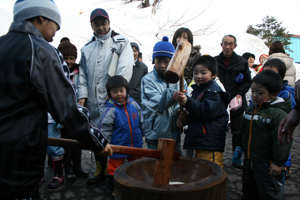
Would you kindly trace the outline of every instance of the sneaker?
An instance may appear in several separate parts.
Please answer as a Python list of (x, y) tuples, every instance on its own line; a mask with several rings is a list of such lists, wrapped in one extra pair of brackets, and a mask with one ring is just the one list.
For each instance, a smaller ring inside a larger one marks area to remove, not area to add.
[(101, 182), (105, 180), (106, 180), (107, 176), (103, 173), (98, 174), (100, 175), (95, 176), (95, 175), (87, 179), (87, 183), (90, 184), (98, 184), (96, 183)]
[(240, 164), (232, 163), (232, 166), (235, 168), (242, 169), (243, 168), (243, 164)]
[(62, 175), (62, 178), (57, 177), (53, 177), (52, 181), (48, 184), (48, 188), (50, 188), (54, 189), (59, 187), (64, 183), (64, 179)]

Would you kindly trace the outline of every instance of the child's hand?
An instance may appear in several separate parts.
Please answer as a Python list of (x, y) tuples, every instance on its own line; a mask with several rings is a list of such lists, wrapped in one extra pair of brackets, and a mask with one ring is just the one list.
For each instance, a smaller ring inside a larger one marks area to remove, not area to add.
[(278, 166), (272, 163), (269, 168), (270, 172), (269, 175), (276, 176), (280, 175), (281, 171), (281, 167)]
[(179, 128), (183, 127), (186, 120), (187, 115), (187, 111), (185, 110), (184, 109), (181, 113), (178, 109), (178, 113), (179, 111), (180, 113), (177, 119), (176, 124)]
[(173, 99), (179, 103), (181, 105), (185, 105), (187, 100), (187, 98), (185, 94), (183, 94), (188, 92), (184, 90), (183, 92), (178, 91), (174, 92), (173, 97)]

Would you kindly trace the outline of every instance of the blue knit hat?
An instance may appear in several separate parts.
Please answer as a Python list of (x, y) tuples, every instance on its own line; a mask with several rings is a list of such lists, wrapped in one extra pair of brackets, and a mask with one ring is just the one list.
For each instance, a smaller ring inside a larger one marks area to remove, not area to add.
[(13, 10), (14, 20), (15, 21), (21, 21), (29, 19), (35, 17), (41, 16), (49, 19), (56, 23), (58, 25), (58, 29), (60, 29), (61, 23), (61, 18), (60, 13), (57, 6), (53, 0), (19, 0), (15, 2)]
[(172, 58), (173, 54), (174, 54), (175, 50), (174, 46), (169, 42), (169, 38), (166, 36), (164, 36), (162, 40), (156, 43), (153, 49), (152, 64), (154, 64), (154, 61), (155, 57), (161, 56), (166, 57)]

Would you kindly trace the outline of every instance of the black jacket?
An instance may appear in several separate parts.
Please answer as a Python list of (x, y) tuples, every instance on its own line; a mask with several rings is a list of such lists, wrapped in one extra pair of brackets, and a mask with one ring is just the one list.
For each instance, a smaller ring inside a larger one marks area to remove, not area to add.
[(188, 124), (188, 130), (187, 130), (183, 149), (184, 148), (189, 148), (223, 152), (225, 147), (226, 132), (228, 120), (228, 114), (226, 109), (228, 105), (229, 101), (229, 94), (222, 91), (222, 90), (214, 80), (208, 82), (197, 86), (196, 84), (192, 85), (193, 89), (192, 97), (188, 97), (185, 107), (189, 112), (187, 120)]
[(106, 144), (107, 140), (98, 129), (90, 125), (89, 120), (89, 114), (86, 108), (81, 107), (77, 108), (76, 96), (73, 88), (68, 78), (68, 70), (67, 66), (62, 64), (63, 59), (61, 54), (56, 49), (43, 39), (43, 35), (32, 23), (25, 21), (13, 22), (8, 33), (0, 38), (0, 155), (1, 159), (0, 166), (0, 199), (30, 197), (38, 197), (38, 184), (43, 175), (47, 144), (47, 112), (49, 112), (57, 123), (64, 125), (68, 132), (72, 133), (74, 138), (89, 146), (94, 151), (101, 151)]
[[(235, 111), (231, 112), (232, 115), (237, 115), (242, 113), (246, 110), (247, 106), (245, 95), (249, 89), (251, 85), (251, 75), (249, 70), (248, 63), (244, 58), (238, 55), (234, 52), (233, 53), (231, 61), (228, 67), (226, 68), (224, 63), (223, 60), (223, 52), (222, 52), (217, 56), (215, 58), (218, 63), (218, 76), (222, 84), (224, 85), (226, 92), (230, 93), (230, 100), (234, 98), (237, 94), (242, 96), (243, 103), (242, 107)], [(243, 79), (241, 83), (236, 83), (236, 78), (240, 73), (243, 74)]]
[(130, 96), (141, 106), (141, 80), (148, 72), (148, 67), (143, 63), (138, 60), (135, 63), (134, 67), (133, 65), (133, 72), (132, 77), (129, 83), (130, 92)]

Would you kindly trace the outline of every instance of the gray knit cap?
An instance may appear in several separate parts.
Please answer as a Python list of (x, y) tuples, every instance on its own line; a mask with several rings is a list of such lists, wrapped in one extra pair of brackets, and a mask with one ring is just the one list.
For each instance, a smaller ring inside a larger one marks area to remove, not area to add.
[(19, 0), (15, 2), (13, 11), (14, 17), (14, 21), (21, 21), (29, 19), (35, 17), (41, 16), (49, 19), (56, 23), (58, 25), (58, 29), (60, 29), (61, 23), (61, 18), (59, 10), (57, 6), (53, 0)]

